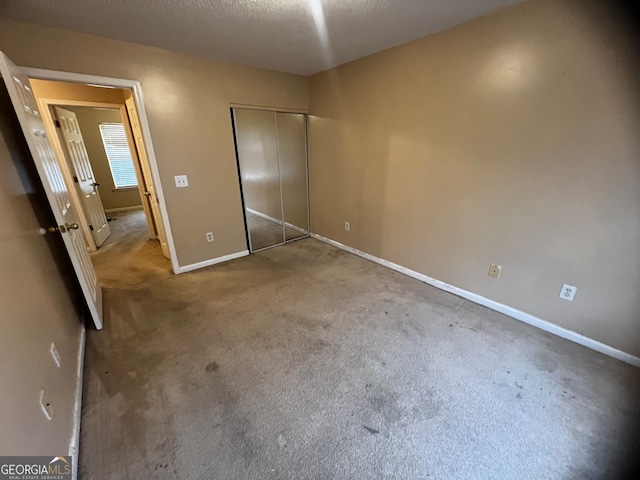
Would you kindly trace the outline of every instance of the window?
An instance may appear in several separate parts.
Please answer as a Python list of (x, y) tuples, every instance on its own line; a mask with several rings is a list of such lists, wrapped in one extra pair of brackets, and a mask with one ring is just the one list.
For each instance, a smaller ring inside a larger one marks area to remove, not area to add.
[(138, 183), (123, 124), (119, 123), (100, 123), (99, 127), (103, 143), (108, 160), (114, 183), (116, 189), (124, 189), (137, 187)]

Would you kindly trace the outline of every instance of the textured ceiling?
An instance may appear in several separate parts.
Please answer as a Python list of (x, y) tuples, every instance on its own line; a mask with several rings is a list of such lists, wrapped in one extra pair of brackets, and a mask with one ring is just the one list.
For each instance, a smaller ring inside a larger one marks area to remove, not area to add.
[(0, 0), (0, 16), (149, 45), (226, 61), (305, 75), (309, 75), (475, 18), (523, 0)]

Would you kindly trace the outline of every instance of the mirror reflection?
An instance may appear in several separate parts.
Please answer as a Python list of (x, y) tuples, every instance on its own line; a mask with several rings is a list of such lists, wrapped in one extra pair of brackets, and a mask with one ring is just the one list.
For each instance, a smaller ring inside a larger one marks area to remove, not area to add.
[(238, 161), (250, 247), (252, 252), (308, 236), (309, 227), (308, 220), (307, 168), (306, 149), (306, 115), (246, 109), (233, 109)]
[(308, 235), (307, 176), (305, 116), (301, 114), (276, 113), (278, 155), (281, 185), (283, 214), (285, 226), (285, 239), (290, 240)]

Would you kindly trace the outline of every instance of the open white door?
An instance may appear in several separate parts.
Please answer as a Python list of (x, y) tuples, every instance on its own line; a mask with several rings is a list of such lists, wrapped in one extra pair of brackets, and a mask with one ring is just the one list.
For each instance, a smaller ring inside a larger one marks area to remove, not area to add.
[(70, 257), (89, 309), (97, 329), (102, 329), (102, 295), (93, 266), (83, 240), (78, 231), (76, 212), (72, 208), (67, 187), (56, 158), (48, 141), (43, 122), (38, 111), (36, 100), (31, 90), (28, 77), (0, 51), (0, 73), (5, 83), (39, 175), (41, 179), (65, 245)]
[(140, 126), (133, 96), (129, 95), (125, 102), (126, 107), (135, 143), (135, 147), (137, 151), (145, 188), (144, 194), (147, 198), (153, 215), (153, 219), (156, 227), (157, 235), (164, 256), (170, 259), (170, 254), (167, 242), (166, 232), (164, 226), (150, 168), (142, 133)]
[(96, 181), (75, 113), (56, 106), (54, 109), (57, 122), (56, 126), (59, 130), (67, 162), (74, 173), (74, 180), (78, 186), (89, 225), (96, 247), (100, 247), (107, 239), (111, 233), (104, 209), (98, 190), (99, 185)]

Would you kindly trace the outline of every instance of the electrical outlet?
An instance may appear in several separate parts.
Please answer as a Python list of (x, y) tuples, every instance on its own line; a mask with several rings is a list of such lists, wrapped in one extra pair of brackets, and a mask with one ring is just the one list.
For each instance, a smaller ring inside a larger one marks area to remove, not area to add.
[(565, 284), (563, 284), (559, 297), (559, 298), (572, 302), (576, 293), (578, 287)]
[(41, 409), (44, 415), (48, 420), (52, 420), (53, 409), (48, 397), (45, 396), (45, 394), (44, 390), (40, 390), (40, 396), (39, 401)]
[(345, 231), (350, 231), (350, 224), (349, 222), (345, 222), (344, 225)]
[(501, 265), (495, 264), (490, 264), (490, 268), (488, 274), (489, 276), (497, 279), (500, 275), (501, 269)]
[(212, 242), (214, 241), (214, 237), (212, 232), (207, 232), (206, 234), (206, 238), (207, 242)]
[(187, 175), (176, 175), (175, 177), (174, 175), (175, 184), (177, 188), (182, 188), (187, 187), (189, 186), (188, 181)]
[(51, 357), (52, 355), (53, 359), (59, 369), (61, 366), (61, 359), (59, 354), (56, 348), (54, 343), (52, 342), (50, 349)]

